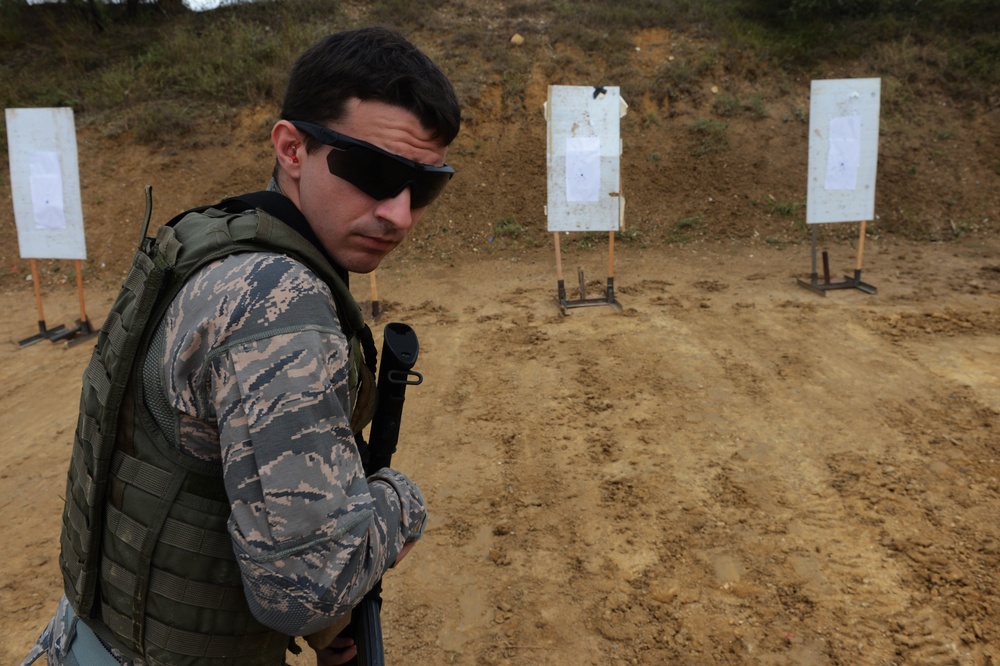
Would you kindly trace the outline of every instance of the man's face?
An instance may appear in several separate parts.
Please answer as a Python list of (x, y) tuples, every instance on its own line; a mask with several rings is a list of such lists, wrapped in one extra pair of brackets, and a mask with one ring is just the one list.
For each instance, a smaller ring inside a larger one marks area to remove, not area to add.
[[(301, 167), (298, 173), (297, 193), (286, 192), (298, 206), (330, 256), (342, 267), (352, 272), (365, 273), (374, 270), (385, 256), (403, 240), (423, 214), (425, 208), (411, 209), (410, 188), (406, 188), (391, 198), (376, 200), (348, 182), (330, 173), (327, 161), (328, 153), (336, 148), (324, 145), (307, 155), (303, 147), (296, 152)], [(416, 116), (406, 110), (380, 102), (353, 99), (347, 106), (347, 112), (341, 120), (328, 126), (334, 131), (369, 143), (397, 155), (419, 163), (438, 166), (443, 165), (447, 149), (431, 137), (431, 133), (423, 128)]]

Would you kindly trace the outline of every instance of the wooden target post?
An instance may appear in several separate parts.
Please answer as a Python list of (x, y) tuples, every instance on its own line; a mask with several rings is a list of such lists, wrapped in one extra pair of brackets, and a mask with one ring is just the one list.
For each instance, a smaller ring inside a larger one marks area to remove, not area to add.
[[(36, 306), (39, 332), (18, 342), (23, 347), (45, 340), (75, 344), (95, 334), (86, 315), (83, 287), (82, 262), (86, 257), (74, 118), (71, 108), (41, 108), (37, 109), (5, 109), (13, 201), (21, 257), (30, 261)], [(72, 328), (61, 325), (51, 328), (46, 325), (42, 301), (41, 284), (37, 262), (39, 258), (54, 259), (70, 259), (75, 261), (80, 317)]]
[[(627, 104), (621, 99), (618, 87), (586, 86), (550, 86), (546, 103), (548, 195), (546, 209), (549, 231), (553, 233), (557, 274), (557, 300), (563, 314), (576, 307), (608, 305), (619, 311), (623, 309), (614, 294), (614, 234), (621, 228), (624, 206), (620, 183), (620, 154), (619, 120), (627, 112)], [(583, 269), (578, 267), (579, 298), (568, 299), (563, 275), (560, 233), (607, 231), (609, 235), (608, 275), (604, 296), (588, 297)]]
[[(880, 79), (814, 80), (811, 85), (807, 222), (812, 228), (811, 240), (812, 268), (809, 280), (797, 280), (799, 285), (824, 296), (828, 290), (855, 289), (871, 294), (877, 294), (877, 288), (861, 280), (867, 223), (874, 218), (874, 199), (878, 144), (880, 93)], [(824, 249), (822, 280), (817, 267), (817, 224), (860, 221), (860, 229), (856, 265), (853, 276), (846, 276), (843, 281), (831, 281), (828, 254)]]
[(47, 326), (45, 319), (37, 261), (34, 259), (30, 259), (30, 263), (37, 314), (38, 333), (23, 339), (18, 342), (19, 347), (24, 347), (32, 345), (43, 340), (51, 339), (53, 336), (61, 334), (68, 329), (63, 325), (59, 325), (50, 329)]

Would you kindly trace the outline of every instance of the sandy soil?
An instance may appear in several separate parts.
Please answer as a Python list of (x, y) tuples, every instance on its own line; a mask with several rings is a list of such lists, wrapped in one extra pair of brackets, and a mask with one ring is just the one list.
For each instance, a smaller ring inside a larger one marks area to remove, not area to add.
[[(419, 333), (424, 384), (409, 392), (397, 465), (419, 480), (431, 505), (432, 523), (423, 543), (386, 582), (385, 626), (390, 664), (992, 664), (1000, 662), (997, 581), (1000, 552), (1000, 440), (995, 426), (1000, 407), (1000, 266), (998, 241), (924, 245), (881, 238), (866, 243), (866, 280), (879, 288), (877, 296), (850, 289), (819, 296), (795, 284), (810, 267), (809, 248), (745, 244), (616, 251), (617, 292), (623, 312), (604, 306), (558, 311), (554, 253), (546, 247), (514, 257), (481, 256), (446, 267), (411, 261), (391, 262), (377, 274), (381, 323), (405, 320)], [(0, 348), (3, 460), (0, 470), (0, 521), (9, 532), (1, 543), (0, 662), (17, 663), (61, 594), (56, 556), (62, 489), (82, 371), (91, 345), (13, 344), (35, 332), (31, 293), (23, 290), (1, 295)], [(565, 255), (566, 271), (585, 270), (590, 296), (599, 295), (606, 270), (606, 247)], [(45, 294), (50, 325), (73, 322), (79, 311), (73, 288)], [(853, 269), (854, 247), (829, 245), (834, 270)], [(90, 318), (100, 323), (114, 290), (89, 294)], [(370, 300), (368, 280), (354, 280), (359, 300)]]

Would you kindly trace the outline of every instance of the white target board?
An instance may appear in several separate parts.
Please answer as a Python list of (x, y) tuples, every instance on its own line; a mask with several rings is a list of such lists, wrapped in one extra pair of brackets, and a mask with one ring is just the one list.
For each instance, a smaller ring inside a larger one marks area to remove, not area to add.
[(880, 78), (864, 79), (816, 80), (811, 82), (807, 209), (807, 224), (873, 220), (879, 132)]
[(619, 122), (627, 107), (621, 98), (618, 87), (570, 86), (550, 86), (545, 109), (547, 124), (547, 151), (548, 191), (546, 211), (549, 231), (615, 231), (619, 230), (622, 205), (620, 190), (620, 162), (621, 150)]
[(13, 204), (21, 257), (27, 259), (86, 259), (86, 252), (80, 191), (77, 146), (73, 110), (69, 108), (41, 108), (9, 109), (5, 111)]

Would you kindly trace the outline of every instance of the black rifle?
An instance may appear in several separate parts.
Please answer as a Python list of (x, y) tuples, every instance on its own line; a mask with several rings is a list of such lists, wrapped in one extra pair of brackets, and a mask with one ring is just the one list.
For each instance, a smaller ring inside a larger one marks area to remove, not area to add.
[[(377, 381), (378, 401), (376, 412), (371, 424), (365, 473), (369, 476), (380, 469), (390, 466), (392, 454), (396, 451), (405, 392), (407, 385), (419, 385), (423, 379), (420, 373), (411, 370), (418, 357), (419, 346), (416, 334), (409, 325), (398, 323), (390, 323), (384, 328), (382, 349)], [(353, 611), (351, 622), (358, 651), (356, 662), (359, 666), (385, 666), (380, 616), (381, 600), (381, 578)]]

